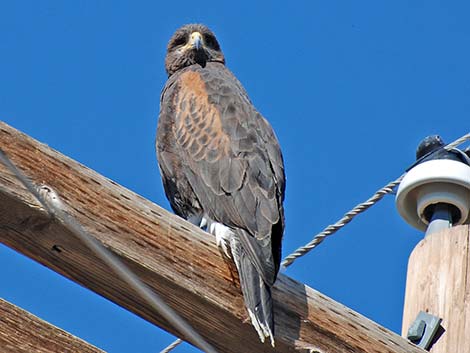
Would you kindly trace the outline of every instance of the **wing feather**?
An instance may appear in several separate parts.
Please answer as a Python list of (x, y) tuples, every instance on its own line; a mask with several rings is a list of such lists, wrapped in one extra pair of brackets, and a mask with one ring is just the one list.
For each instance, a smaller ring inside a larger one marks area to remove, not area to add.
[[(209, 63), (205, 68), (195, 67), (182, 72), (176, 81), (175, 89), (166, 91), (172, 98), (175, 143), (182, 170), (203, 210), (212, 219), (235, 229), (246, 252), (265, 282), (271, 285), (275, 280), (279, 264), (280, 239), (282, 235), (284, 219), (282, 205), (285, 181), (282, 157), (278, 143), (273, 131), (267, 122), (253, 107), (240, 83), (223, 65)], [(277, 238), (275, 242), (271, 242), (272, 235)], [(279, 248), (273, 250), (273, 244)], [(273, 235), (273, 228), (277, 233)]]

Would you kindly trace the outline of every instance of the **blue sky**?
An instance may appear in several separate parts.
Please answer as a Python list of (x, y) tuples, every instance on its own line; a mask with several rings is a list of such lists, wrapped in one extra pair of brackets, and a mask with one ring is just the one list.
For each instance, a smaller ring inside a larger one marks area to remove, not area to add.
[[(178, 26), (191, 22), (204, 22), (217, 34), (229, 67), (244, 85), (256, 107), (272, 124), (279, 138), (285, 159), (287, 178), (286, 203), (286, 228), (283, 251), (287, 255), (385, 184), (399, 176), (413, 160), (416, 146), (423, 137), (437, 133), (449, 142), (468, 132), (470, 111), (470, 5), (469, 1), (404, 0), (263, 2), (247, 1), (162, 2), (152, 1), (28, 1), (18, 0), (0, 3), (0, 119), (162, 206), (169, 208), (161, 186), (153, 145), (159, 106), (160, 91), (166, 80), (163, 63), (167, 40)], [(393, 196), (388, 197), (289, 268), (286, 273), (392, 330), (400, 333), (408, 255), (423, 235), (403, 222), (396, 211)], [(173, 337), (132, 314), (0, 245), (0, 296), (17, 305), (111, 353), (157, 352), (173, 341)], [(174, 352), (198, 352), (186, 344), (177, 348)]]

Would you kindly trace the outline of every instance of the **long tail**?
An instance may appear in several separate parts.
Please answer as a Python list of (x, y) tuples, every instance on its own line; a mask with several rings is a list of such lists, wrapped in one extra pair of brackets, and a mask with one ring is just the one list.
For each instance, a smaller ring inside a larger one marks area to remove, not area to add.
[(242, 292), (244, 297), (245, 305), (248, 311), (252, 324), (256, 330), (263, 344), (266, 338), (270, 338), (272, 347), (275, 347), (274, 336), (273, 305), (270, 286), (267, 285), (260, 276), (257, 270), (248, 257), (246, 252), (243, 248), (239, 241), (231, 241), (231, 247), (232, 253), (239, 275)]

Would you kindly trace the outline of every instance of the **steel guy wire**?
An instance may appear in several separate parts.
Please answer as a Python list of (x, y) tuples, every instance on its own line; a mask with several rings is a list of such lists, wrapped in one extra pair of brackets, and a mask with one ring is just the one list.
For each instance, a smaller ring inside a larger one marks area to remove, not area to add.
[(113, 254), (87, 233), (78, 221), (65, 211), (66, 207), (62, 202), (56, 192), (51, 188), (44, 185), (37, 187), (19, 170), (7, 156), (1, 147), (0, 150), (0, 160), (21, 182), (37, 199), (49, 214), (65, 225), (84, 243), (99, 257), (123, 280), (131, 287), (150, 305), (181, 333), (183, 334), (197, 346), (207, 353), (216, 353), (216, 350), (208, 343), (184, 320), (155, 293), (145, 284), (126, 266)]
[(161, 351), (159, 352), (162, 353), (167, 353), (174, 349), (175, 348), (183, 342), (181, 339), (177, 339)]
[[(328, 226), (314, 237), (309, 243), (297, 249), (282, 261), (281, 266), (285, 268), (289, 266), (297, 259), (305, 255), (325, 240), (329, 236), (333, 234), (350, 222), (359, 214), (365, 211), (373, 205), (380, 201), (384, 196), (393, 192), (396, 186), (400, 184), (406, 173), (403, 173), (400, 177), (384, 186), (375, 193), (366, 201), (357, 205), (334, 224)], [(447, 150), (453, 149), (463, 143), (470, 140), (470, 133), (467, 134), (448, 144), (444, 148)]]

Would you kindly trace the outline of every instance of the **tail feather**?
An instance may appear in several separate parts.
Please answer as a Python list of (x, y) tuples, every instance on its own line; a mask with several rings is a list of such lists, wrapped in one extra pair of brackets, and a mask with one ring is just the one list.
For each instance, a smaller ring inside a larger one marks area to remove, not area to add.
[(236, 266), (239, 274), (241, 289), (244, 297), (245, 305), (248, 311), (252, 324), (257, 332), (261, 341), (264, 343), (265, 339), (269, 338), (273, 347), (275, 346), (274, 337), (273, 305), (270, 286), (265, 283), (259, 274), (255, 266), (253, 265), (239, 241), (234, 239), (231, 243), (231, 249)]

